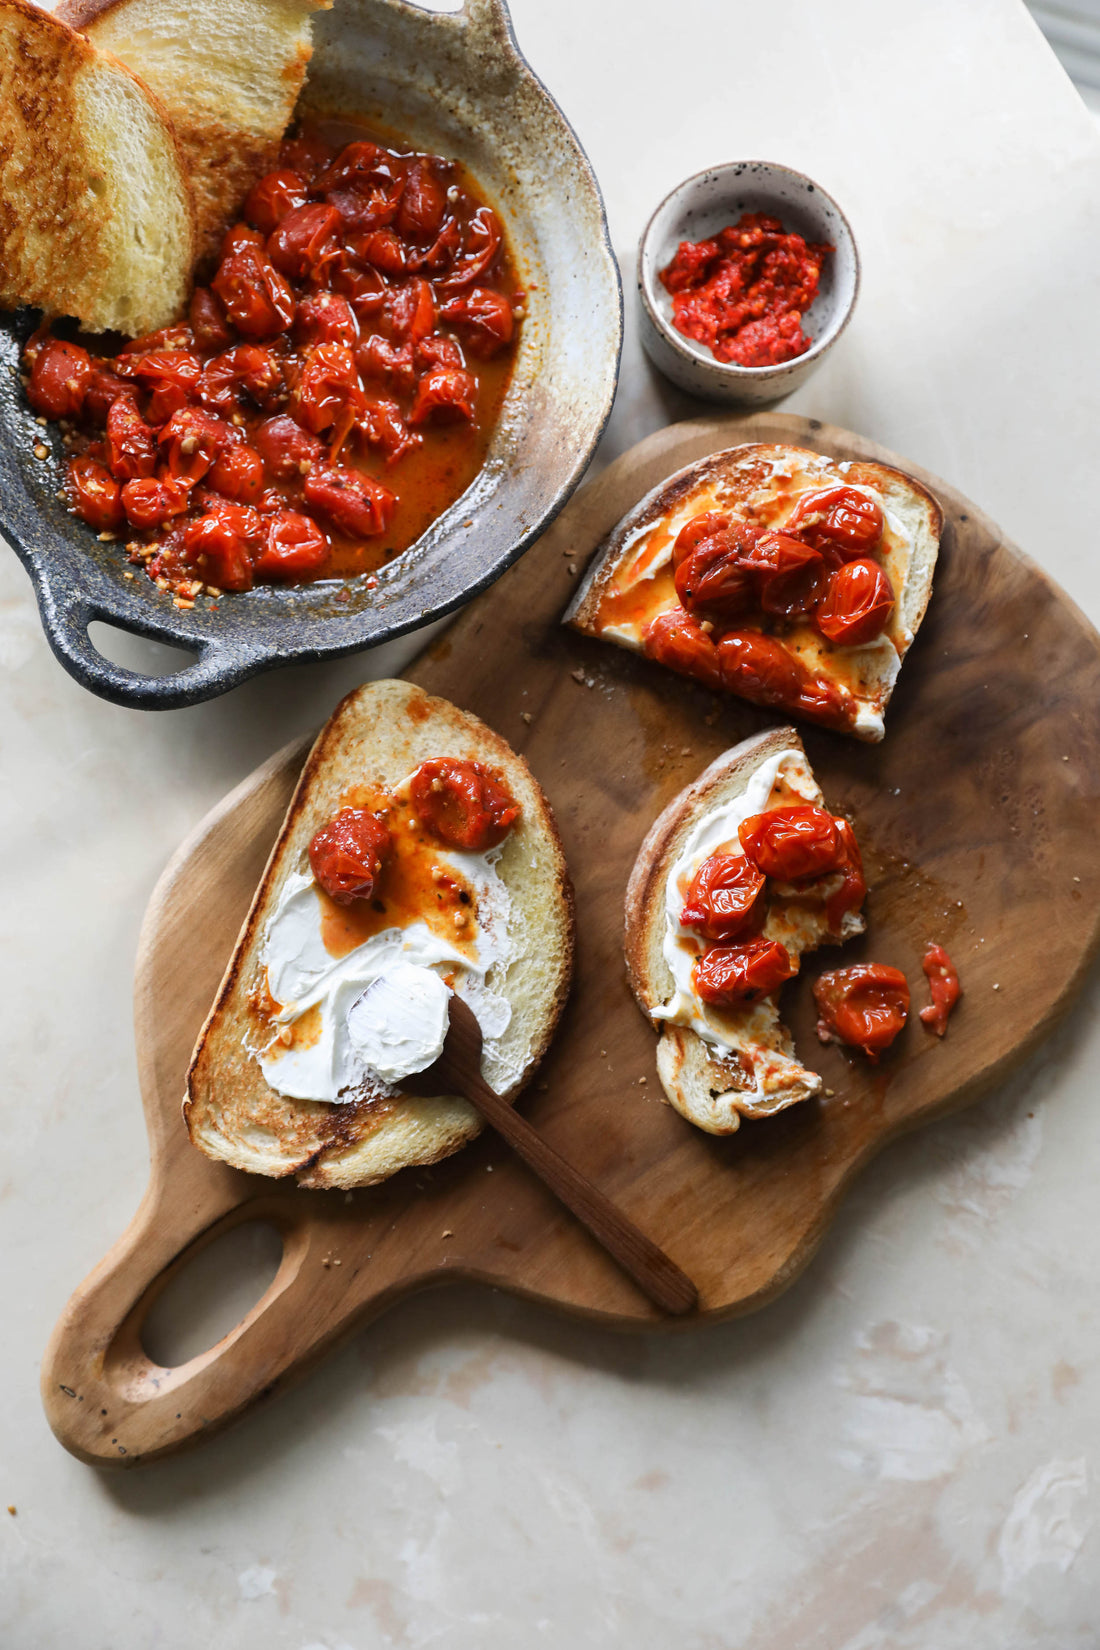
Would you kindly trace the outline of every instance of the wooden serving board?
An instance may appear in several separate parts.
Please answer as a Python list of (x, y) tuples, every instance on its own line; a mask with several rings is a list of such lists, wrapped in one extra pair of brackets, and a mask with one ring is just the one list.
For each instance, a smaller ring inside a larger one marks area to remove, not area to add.
[[(718, 753), (775, 718), (682, 680), (647, 661), (564, 630), (558, 622), (591, 549), (648, 488), (686, 462), (739, 441), (778, 440), (908, 466), (863, 437), (786, 414), (685, 422), (648, 438), (577, 495), (538, 545), (411, 667), (410, 678), (483, 717), (529, 759), (557, 814), (578, 900), (576, 985), (553, 1048), (522, 1104), (548, 1139), (604, 1188), (698, 1283), (701, 1323), (760, 1307), (788, 1285), (813, 1254), (848, 1182), (885, 1142), (914, 1125), (972, 1100), (1016, 1066), (1066, 1009), (1100, 940), (1100, 639), (1066, 597), (954, 490), (914, 469), (944, 503), (947, 525), (930, 611), (900, 678), (881, 747), (804, 729), (805, 743), (829, 805), (853, 816), (869, 873), (869, 935), (844, 952), (901, 966), (913, 984), (914, 1017), (879, 1068), (815, 1041), (810, 981), (837, 953), (812, 958), (784, 1002), (802, 1056), (825, 1076), (824, 1096), (722, 1139), (699, 1133), (661, 1101), (652, 1033), (625, 985), (621, 940), (623, 891), (638, 845), (656, 813)], [(179, 1111), (188, 1058), (291, 793), (305, 748), (298, 745), (264, 765), (203, 822), (168, 867), (148, 908), (137, 967), (136, 1034), (152, 1161), (151, 1184), (130, 1229), (69, 1301), (44, 1358), (44, 1405), (59, 1440), (84, 1460), (132, 1465), (184, 1447), (280, 1389), (344, 1336), (408, 1292), (451, 1279), (479, 1279), (601, 1323), (652, 1328), (666, 1321), (504, 1146), (485, 1136), (447, 1162), (347, 1196), (254, 1178), (209, 1161), (190, 1146)], [(142, 1350), (141, 1327), (156, 1295), (201, 1246), (237, 1222), (270, 1219), (285, 1241), (274, 1283), (230, 1335), (180, 1368), (156, 1367)], [(945, 943), (958, 965), (965, 995), (942, 1044), (924, 1031), (914, 1012), (926, 998), (919, 960), (929, 939)]]

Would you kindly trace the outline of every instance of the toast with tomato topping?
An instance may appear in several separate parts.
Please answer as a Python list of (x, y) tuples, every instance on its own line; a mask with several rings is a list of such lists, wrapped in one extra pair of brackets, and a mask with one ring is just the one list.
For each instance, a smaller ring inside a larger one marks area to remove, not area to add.
[(887, 465), (837, 460), (785, 444), (748, 444), (716, 453), (675, 473), (645, 496), (600, 545), (564, 621), (582, 632), (644, 654), (709, 686), (872, 742), (884, 737), (883, 717), (901, 664), (915, 637), (930, 597), (943, 520), (939, 504), (921, 484)]
[[(305, 1187), (344, 1188), (373, 1184), (410, 1165), (429, 1165), (453, 1153), (481, 1132), (481, 1116), (463, 1099), (454, 1096), (418, 1097), (368, 1079), (344, 1089), (335, 1103), (290, 1097), (298, 1084), (283, 1077), (273, 989), (280, 986), (275, 960), (278, 913), (289, 913), (300, 934), (304, 909), (315, 970), (343, 958), (353, 967), (357, 942), (419, 919), (457, 941), (462, 934), (490, 965), (478, 995), (466, 995), (487, 1034), (482, 1068), (493, 1087), (510, 1098), (519, 1092), (548, 1047), (569, 989), (573, 949), (573, 896), (557, 829), (546, 799), (523, 759), (478, 719), (404, 681), (368, 683), (345, 698), (313, 746), (208, 1019), (198, 1038), (188, 1075), (184, 1114), (192, 1142), (207, 1155), (251, 1173), (296, 1177)], [(437, 789), (437, 758), (483, 764), (519, 807), (499, 815), (504, 838), (491, 848), (492, 874), (482, 885), (471, 853), (441, 854), (428, 843), (428, 861), (417, 860), (424, 832), (425, 802)], [(372, 853), (379, 843), (405, 867), (362, 898), (333, 883), (339, 904), (320, 895), (310, 877), (328, 875), (317, 855), (325, 852), (339, 868), (348, 811), (382, 806), (387, 828), (372, 827)], [(290, 1044), (285, 1057), (309, 1058), (310, 1040), (324, 1037), (323, 1005), (312, 1029), (308, 1012), (282, 1029)], [(346, 1018), (354, 1012), (355, 986), (332, 999)], [(463, 869), (475, 878), (472, 898), (463, 885)], [(325, 951), (312, 932), (319, 915)], [(424, 790), (407, 782), (421, 773)]]
[(277, 165), (277, 151), (304, 82), (311, 51), (311, 14), (331, 6), (331, 0), (222, 0), (188, 8), (175, 0), (65, 0), (56, 14), (98, 47), (115, 55), (147, 84), (164, 105), (179, 140), (195, 202), (199, 255), (213, 254), (253, 183)]
[(122, 62), (97, 48), (66, 24), (24, 0), (0, 0), (0, 308), (37, 307), (51, 315), (74, 316), (87, 331), (148, 332), (174, 319), (183, 306), (190, 282), (195, 242), (194, 215), (182, 157), (167, 115), (153, 94)]
[[(627, 889), (624, 945), (629, 981), (640, 1007), (658, 1030), (657, 1069), (668, 1101), (688, 1120), (710, 1134), (735, 1133), (743, 1119), (769, 1116), (819, 1092), (821, 1079), (797, 1060), (791, 1035), (779, 1018), (778, 999), (781, 982), (797, 973), (802, 953), (862, 933), (863, 878), (855, 837), (848, 822), (828, 814), (796, 730), (784, 727), (761, 733), (723, 754), (665, 808), (642, 843)], [(761, 863), (776, 870), (777, 860), (764, 858), (762, 820), (782, 818), (789, 835), (793, 811), (804, 817), (803, 866), (836, 866), (786, 882), (760, 869), (741, 841), (741, 826)], [(708, 995), (717, 981), (745, 992), (719, 1003), (698, 995), (702, 960), (710, 960)], [(830, 818), (836, 841), (828, 845)]]

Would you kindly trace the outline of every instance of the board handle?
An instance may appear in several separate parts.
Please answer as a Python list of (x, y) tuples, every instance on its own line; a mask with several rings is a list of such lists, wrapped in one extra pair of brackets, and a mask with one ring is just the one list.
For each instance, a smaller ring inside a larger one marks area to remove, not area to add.
[[(200, 1197), (183, 1229), (175, 1218), (167, 1253), (160, 1195), (152, 1186), (127, 1233), (72, 1297), (55, 1328), (42, 1362), (42, 1399), (51, 1428), (64, 1447), (88, 1464), (134, 1466), (173, 1452), (226, 1425), (257, 1400), (281, 1389), (292, 1366), (296, 1376), (323, 1355), (343, 1329), (379, 1312), (405, 1290), (405, 1281), (393, 1282), (364, 1306), (362, 1283), (356, 1288), (353, 1267), (338, 1267), (342, 1220), (319, 1218), (315, 1208), (294, 1209), (294, 1200), (267, 1191), (241, 1202), (242, 1176), (226, 1169), (220, 1211), (208, 1196)], [(234, 1329), (207, 1350), (175, 1368), (151, 1361), (141, 1341), (146, 1317), (165, 1287), (210, 1243), (236, 1227), (255, 1220), (271, 1223), (280, 1234), (284, 1250), (274, 1280)], [(309, 1359), (301, 1360), (302, 1343), (310, 1344)]]

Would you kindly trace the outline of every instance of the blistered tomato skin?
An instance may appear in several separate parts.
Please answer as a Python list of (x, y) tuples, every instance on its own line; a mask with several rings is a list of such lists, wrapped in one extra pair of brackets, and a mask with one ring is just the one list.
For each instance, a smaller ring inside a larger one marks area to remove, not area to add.
[(723, 683), (719, 657), (713, 640), (697, 621), (684, 612), (667, 612), (659, 614), (647, 624), (643, 634), (643, 644), (646, 655), (673, 670), (703, 682), (710, 687), (719, 688)]
[(678, 568), (684, 559), (704, 540), (726, 532), (731, 527), (731, 518), (727, 513), (718, 511), (705, 511), (691, 518), (679, 532), (673, 545), (672, 558), (674, 568)]
[(837, 1041), (861, 1049), (872, 1063), (891, 1045), (906, 1023), (910, 1000), (908, 984), (903, 973), (895, 968), (879, 964), (859, 964), (825, 973), (814, 982), (813, 993), (819, 1010), (818, 1035), (822, 1041)]
[(304, 494), (307, 504), (339, 530), (352, 537), (367, 538), (383, 533), (392, 519), (397, 500), (391, 490), (358, 471), (340, 465), (319, 463), (312, 466), (305, 477)]
[(692, 879), (680, 917), (681, 926), (690, 927), (707, 939), (727, 943), (757, 931), (764, 921), (764, 875), (743, 855), (714, 854), (704, 861)]
[(754, 581), (743, 560), (731, 546), (723, 533), (700, 539), (677, 565), (674, 579), (676, 591), (683, 608), (698, 620), (728, 627), (746, 618), (755, 605)]
[(875, 640), (885, 631), (895, 605), (893, 589), (888, 575), (878, 563), (867, 558), (848, 561), (830, 575), (824, 597), (814, 614), (814, 622), (823, 636), (838, 646), (863, 646)]
[(468, 851), (482, 852), (501, 843), (519, 816), (520, 808), (499, 776), (481, 762), (453, 758), (436, 758), (423, 763), (412, 776), (409, 789), (414, 810), (433, 835), (444, 844)]
[(344, 905), (371, 897), (391, 847), (391, 836), (381, 816), (366, 810), (347, 808), (341, 810), (313, 836), (308, 851), (311, 870), (318, 884), (336, 903)]
[(281, 511), (269, 518), (264, 548), (254, 562), (254, 571), (257, 579), (268, 581), (287, 581), (313, 574), (323, 563), (329, 551), (329, 543), (326, 535), (312, 519), (298, 512)]
[(693, 966), (692, 976), (696, 994), (705, 1002), (717, 1007), (732, 1007), (738, 1004), (755, 1002), (775, 991), (797, 971), (785, 947), (778, 941), (756, 938), (738, 945), (719, 945), (708, 950)]
[(51, 338), (37, 354), (27, 389), (28, 400), (36, 412), (48, 418), (78, 418), (83, 410), (85, 393), (92, 371), (92, 363), (87, 351), (80, 346)]
[(822, 551), (842, 560), (868, 556), (880, 546), (885, 524), (884, 512), (875, 500), (851, 486), (836, 486), (802, 494), (786, 524), (786, 530), (799, 536)]
[(73, 511), (96, 531), (114, 531), (121, 527), (125, 519), (119, 484), (103, 464), (88, 455), (72, 459), (68, 467), (67, 489)]
[(922, 968), (928, 980), (933, 1003), (920, 1010), (920, 1018), (925, 1027), (941, 1039), (946, 1033), (948, 1019), (961, 994), (957, 971), (945, 949), (934, 943), (929, 945), (922, 960)]
[(746, 856), (764, 875), (789, 883), (820, 876), (836, 870), (843, 861), (843, 846), (837, 820), (824, 809), (810, 805), (795, 805), (773, 809), (744, 820), (739, 827), (739, 839)]

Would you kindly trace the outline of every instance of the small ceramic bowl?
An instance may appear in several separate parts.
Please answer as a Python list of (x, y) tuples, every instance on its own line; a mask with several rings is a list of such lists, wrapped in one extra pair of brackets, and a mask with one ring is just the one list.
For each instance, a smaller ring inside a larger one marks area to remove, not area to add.
[[(757, 161), (740, 161), (710, 168), (685, 180), (666, 196), (652, 216), (640, 240), (637, 276), (642, 343), (658, 369), (689, 393), (712, 400), (745, 405), (773, 402), (793, 391), (809, 377), (846, 327), (855, 305), (860, 283), (859, 257), (852, 231), (840, 207), (819, 185), (805, 175), (781, 165)], [(780, 219), (786, 230), (835, 248), (823, 268), (818, 296), (804, 317), (804, 328), (813, 340), (810, 350), (786, 363), (752, 368), (718, 361), (707, 346), (682, 335), (672, 324), (672, 299), (657, 276), (671, 261), (681, 240), (697, 242), (736, 222), (744, 212), (766, 212)]]

